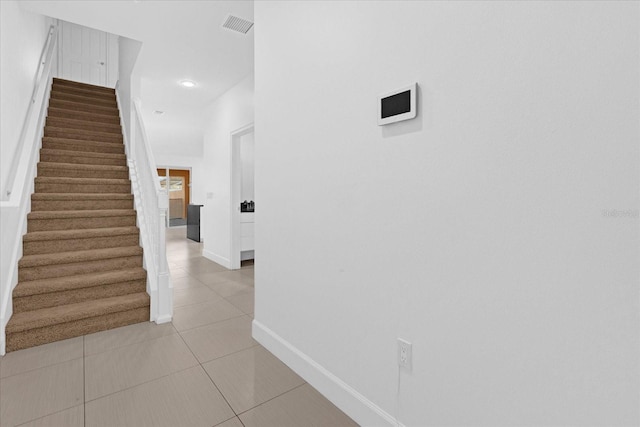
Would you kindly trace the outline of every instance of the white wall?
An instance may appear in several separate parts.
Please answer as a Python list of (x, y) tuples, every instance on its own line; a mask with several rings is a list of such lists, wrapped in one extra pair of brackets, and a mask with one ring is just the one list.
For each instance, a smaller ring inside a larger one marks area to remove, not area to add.
[[(363, 425), (382, 425), (396, 415), (404, 425), (594, 425), (640, 425), (639, 240), (638, 213), (640, 207), (639, 2), (255, 2), (256, 77), (255, 81), (256, 191), (260, 198), (257, 237), (255, 336)], [(415, 120), (382, 127), (376, 126), (376, 95), (416, 82), (420, 85), (419, 115)], [(397, 336), (413, 342), (413, 372), (402, 372), (398, 398)], [(614, 209), (630, 211), (613, 218), (609, 213)]]
[(34, 87), (38, 62), (43, 49), (52, 20), (42, 15), (21, 11), (18, 1), (8, 0), (0, 2), (0, 91), (1, 95), (0, 100), (0, 188), (4, 191), (8, 174)]
[(208, 258), (228, 267), (230, 263), (230, 220), (231, 198), (230, 192), (231, 162), (231, 133), (253, 122), (254, 118), (254, 90), (253, 75), (250, 75), (219, 98), (208, 108), (205, 114), (205, 127), (203, 151), (204, 179), (205, 200), (201, 218), (206, 227), (203, 231), (204, 241), (203, 255)]
[(255, 144), (254, 131), (245, 135), (241, 136), (239, 141), (240, 145), (241, 175), (241, 186), (240, 201), (255, 201), (255, 187), (254, 176), (255, 164), (254, 160)]
[(142, 47), (142, 43), (135, 40), (120, 36), (118, 40), (119, 41), (118, 52), (119, 56), (118, 63), (118, 87), (117, 89), (120, 99), (123, 120), (128, 134), (127, 137), (131, 142), (133, 130), (132, 128), (133, 118), (133, 114), (131, 102), (133, 98), (138, 98), (140, 91), (140, 79), (135, 70), (138, 56)]

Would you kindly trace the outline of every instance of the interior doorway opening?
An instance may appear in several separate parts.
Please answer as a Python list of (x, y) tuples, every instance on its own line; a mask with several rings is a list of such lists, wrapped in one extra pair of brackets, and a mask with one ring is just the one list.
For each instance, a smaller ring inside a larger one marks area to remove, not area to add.
[(243, 265), (252, 264), (255, 257), (254, 232), (255, 214), (254, 173), (254, 125), (251, 123), (231, 133), (231, 210), (230, 214), (231, 250), (230, 259), (231, 269), (239, 269)]
[(167, 226), (171, 227), (187, 225), (187, 208), (190, 202), (190, 192), (191, 183), (189, 169), (157, 168), (161, 189), (168, 189), (169, 199), (169, 211), (167, 217), (168, 222)]

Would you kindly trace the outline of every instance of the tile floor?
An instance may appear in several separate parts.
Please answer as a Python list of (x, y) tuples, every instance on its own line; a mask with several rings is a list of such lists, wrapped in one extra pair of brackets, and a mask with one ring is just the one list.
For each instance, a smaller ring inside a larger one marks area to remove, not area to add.
[(0, 423), (1, 427), (22, 426), (74, 427), (79, 426), (122, 426), (319, 427), (358, 426), (355, 423), (251, 337), (251, 324), (254, 308), (253, 264), (236, 271), (230, 271), (202, 257), (202, 245), (185, 239), (185, 227), (168, 229), (167, 248), (174, 290), (174, 321), (170, 324), (142, 323), (10, 353), (0, 359)]

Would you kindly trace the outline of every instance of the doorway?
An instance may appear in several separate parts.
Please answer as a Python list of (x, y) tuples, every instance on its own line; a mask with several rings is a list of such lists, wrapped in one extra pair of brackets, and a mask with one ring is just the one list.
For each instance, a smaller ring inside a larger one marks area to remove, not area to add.
[(169, 200), (168, 227), (181, 226), (186, 226), (187, 222), (187, 208), (190, 202), (190, 188), (191, 184), (190, 177), (190, 170), (181, 169), (159, 168), (157, 170), (160, 181), (160, 185), (162, 189), (168, 189)]
[(231, 269), (240, 269), (242, 262), (249, 262), (255, 258), (254, 235), (255, 212), (254, 175), (254, 125), (251, 123), (231, 133), (231, 199), (230, 226), (231, 238), (230, 259)]

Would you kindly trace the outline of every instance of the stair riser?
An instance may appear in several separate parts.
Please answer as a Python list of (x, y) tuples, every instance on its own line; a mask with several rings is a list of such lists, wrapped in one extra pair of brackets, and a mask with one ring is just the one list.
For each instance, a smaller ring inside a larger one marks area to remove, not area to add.
[(6, 349), (8, 352), (84, 335), (150, 320), (150, 311), (149, 306), (80, 320), (16, 333), (7, 334), (6, 341)]
[(76, 88), (68, 86), (63, 86), (55, 84), (52, 87), (52, 94), (64, 94), (80, 96), (100, 101), (115, 102), (116, 98), (115, 93), (111, 92), (112, 93), (84, 89), (80, 88)]
[(130, 184), (109, 184), (105, 185), (99, 184), (69, 184), (47, 183), (35, 183), (35, 191), (39, 193), (131, 193)]
[(84, 120), (88, 122), (109, 124), (116, 125), (120, 125), (120, 118), (116, 115), (107, 115), (90, 113), (82, 111), (77, 111), (55, 108), (49, 108), (47, 116), (51, 118), (69, 119), (78, 120)]
[(68, 129), (85, 130), (95, 132), (104, 132), (109, 133), (119, 134), (123, 133), (119, 124), (115, 125), (113, 124), (81, 121), (56, 117), (48, 117), (46, 121), (46, 126), (50, 126)]
[(51, 99), (61, 100), (65, 100), (83, 104), (101, 106), (113, 108), (117, 108), (117, 103), (115, 99), (111, 100), (99, 99), (88, 97), (82, 95), (78, 95), (61, 92), (51, 92)]
[(90, 157), (86, 157), (73, 154), (74, 155), (52, 154), (46, 154), (40, 153), (40, 162), (65, 163), (100, 165), (119, 166), (126, 166), (127, 164), (125, 158), (112, 158)]
[(97, 153), (114, 154), (124, 154), (124, 145), (118, 144), (104, 144), (98, 145), (88, 144), (84, 144), (76, 142), (66, 141), (49, 141), (43, 140), (42, 149), (61, 150), (70, 151), (71, 153), (80, 154), (83, 152)]
[(115, 179), (128, 179), (129, 175), (127, 170), (117, 171), (119, 170), (96, 170), (68, 169), (50, 168), (38, 166), (38, 177), (57, 177), (80, 178), (92, 178)]
[(19, 268), (19, 281), (28, 281), (49, 278), (69, 276), (116, 270), (117, 269), (140, 267), (142, 266), (142, 255), (130, 256), (100, 260), (86, 261), (75, 263), (41, 266), (24, 268)]
[(13, 301), (13, 313), (17, 313), (62, 305), (78, 303), (102, 298), (106, 298), (146, 291), (146, 280), (140, 280), (128, 282), (102, 285), (85, 288), (43, 294), (14, 298)]
[(123, 139), (122, 134), (110, 133), (105, 133), (95, 134), (90, 131), (75, 129), (67, 129), (53, 128), (47, 125), (44, 130), (44, 137), (62, 138), (78, 140), (82, 140), (100, 142), (123, 143)]
[(82, 239), (72, 239), (23, 242), (23, 255), (27, 255), (46, 254), (63, 252), (122, 247), (127, 247), (139, 245), (139, 234), (130, 234), (128, 235), (122, 235), (110, 236)]
[(76, 103), (72, 101), (61, 100), (57, 99), (50, 99), (49, 108), (58, 108), (67, 110), (91, 113), (103, 115), (108, 116), (113, 116), (118, 117), (119, 113), (117, 109), (113, 107), (109, 107), (105, 106), (84, 104)]
[(31, 205), (31, 212), (42, 211), (58, 211), (81, 210), (94, 210), (117, 209), (133, 209), (133, 200), (116, 200), (112, 199), (100, 200), (87, 200), (82, 199), (78, 200), (65, 200), (61, 201), (43, 200), (32, 200)]
[(51, 219), (28, 219), (28, 232), (64, 230), (85, 229), (121, 227), (132, 226), (136, 225), (136, 216), (114, 216), (111, 217), (77, 218)]

